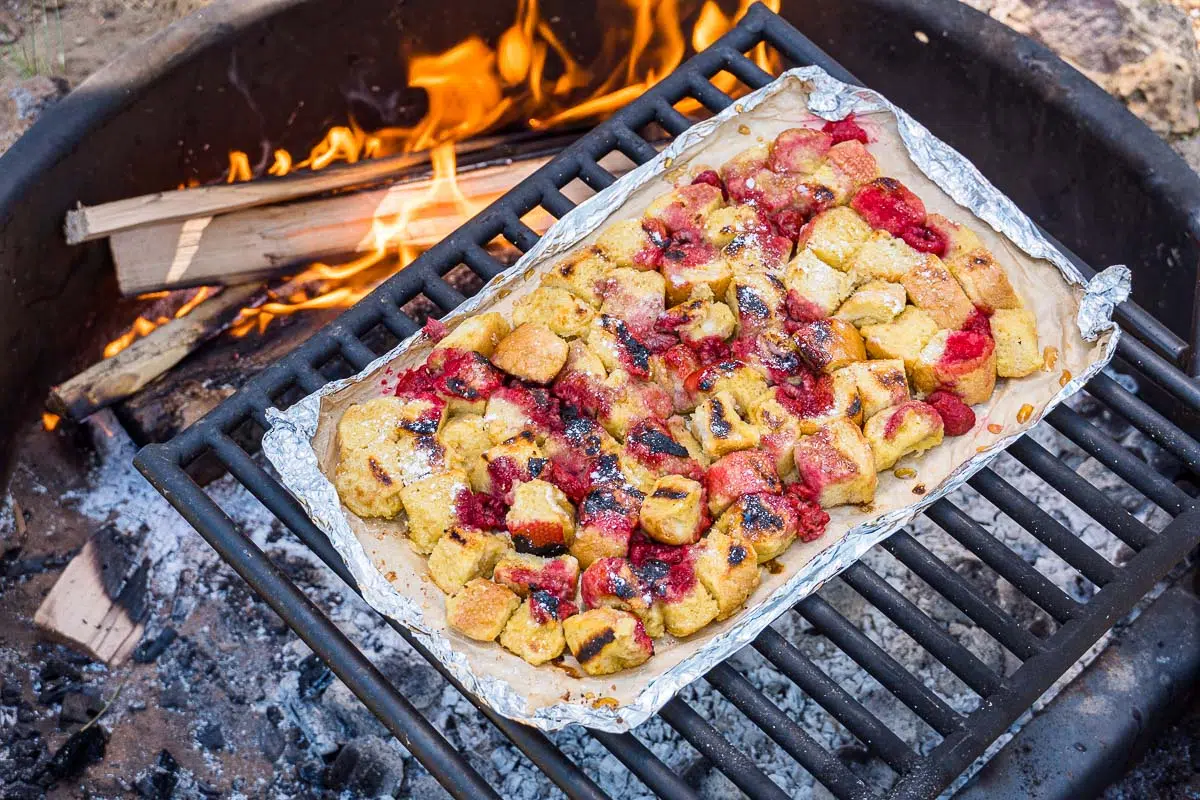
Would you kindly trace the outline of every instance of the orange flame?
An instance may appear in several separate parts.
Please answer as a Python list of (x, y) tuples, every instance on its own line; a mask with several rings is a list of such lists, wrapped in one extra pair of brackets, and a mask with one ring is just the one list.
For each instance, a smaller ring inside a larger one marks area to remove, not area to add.
[(47, 412), (42, 412), (42, 420), (43, 428), (47, 431), (54, 431), (58, 426), (61, 420), (60, 416)]

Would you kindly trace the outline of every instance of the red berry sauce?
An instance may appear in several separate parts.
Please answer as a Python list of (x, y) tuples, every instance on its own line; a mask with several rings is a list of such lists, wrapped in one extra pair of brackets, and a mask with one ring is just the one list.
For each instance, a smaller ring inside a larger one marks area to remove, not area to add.
[(946, 391), (936, 391), (927, 398), (926, 402), (937, 411), (943, 422), (945, 435), (952, 436), (964, 435), (974, 428), (976, 421), (976, 417), (972, 409), (954, 394)]
[(856, 123), (854, 115), (850, 114), (842, 120), (834, 121), (828, 121), (822, 126), (822, 131), (832, 136), (834, 145), (847, 141), (856, 140), (864, 144), (868, 144), (870, 140), (865, 130)]
[(901, 236), (910, 228), (924, 225), (926, 214), (923, 202), (898, 180), (886, 177), (877, 179), (859, 189), (849, 204), (874, 228), (886, 230), (894, 236)]

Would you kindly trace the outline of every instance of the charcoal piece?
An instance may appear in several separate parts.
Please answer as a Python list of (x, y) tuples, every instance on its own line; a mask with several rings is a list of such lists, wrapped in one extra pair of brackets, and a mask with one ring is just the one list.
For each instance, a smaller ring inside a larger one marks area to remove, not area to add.
[(299, 663), (300, 673), (298, 683), (298, 688), (300, 696), (305, 699), (313, 699), (320, 696), (333, 681), (333, 674), (321, 659), (314, 654), (310, 654)]
[(260, 748), (268, 762), (274, 763), (281, 757), (286, 748), (287, 742), (286, 736), (277, 728), (268, 726), (263, 728), (260, 734)]
[(40, 705), (52, 705), (61, 702), (68, 692), (76, 688), (78, 684), (73, 680), (67, 677), (61, 677), (49, 682), (43, 683), (42, 687), (38, 693), (37, 700)]
[(180, 679), (177, 678), (170, 681), (163, 689), (160, 696), (160, 702), (163, 708), (182, 710), (188, 708), (188, 692), (186, 687)]
[(201, 728), (196, 734), (196, 739), (201, 745), (210, 750), (223, 750), (226, 744), (221, 726), (216, 723), (208, 723)]
[(77, 667), (64, 658), (52, 656), (46, 659), (40, 671), (40, 680), (44, 683), (54, 681), (61, 678), (67, 678), (72, 681), (80, 680), (81, 674)]
[(15, 706), (22, 700), (22, 687), (20, 682), (10, 677), (4, 677), (0, 686), (0, 704), (7, 706)]
[(67, 693), (62, 699), (60, 712), (58, 720), (58, 727), (64, 730), (75, 724), (82, 724), (87, 722), (95, 716), (100, 711), (98, 699), (83, 692), (73, 691)]
[(282, 709), (277, 705), (270, 705), (266, 711), (266, 717), (271, 724), (278, 727), (284, 718)]
[(137, 663), (153, 663), (176, 639), (178, 635), (174, 628), (166, 627), (155, 638), (144, 637), (132, 653), (132, 660)]
[(60, 780), (76, 777), (89, 765), (99, 761), (104, 757), (109, 734), (99, 725), (91, 725), (71, 735), (53, 755), (43, 768), (40, 781), (43, 785), (48, 786)]
[(145, 772), (135, 783), (135, 789), (139, 797), (149, 800), (165, 800), (172, 797), (178, 782), (178, 774), (179, 764), (169, 751), (164, 749), (160, 751), (155, 765)]
[(19, 781), (9, 785), (4, 788), (4, 795), (5, 800), (41, 800), (45, 795), (45, 790), (41, 787), (23, 781)]
[(347, 791), (356, 796), (370, 797), (391, 796), (397, 792), (404, 778), (404, 767), (403, 758), (396, 748), (379, 737), (365, 736), (349, 742), (341, 748), (328, 771), (325, 785), (337, 791)]

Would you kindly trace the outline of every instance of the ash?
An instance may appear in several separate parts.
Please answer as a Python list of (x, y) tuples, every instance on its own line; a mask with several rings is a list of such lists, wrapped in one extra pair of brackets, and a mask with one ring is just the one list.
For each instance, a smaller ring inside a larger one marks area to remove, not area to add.
[[(131, 662), (111, 670), (64, 646), (40, 642), (25, 617), (26, 634), (0, 646), (0, 783), (6, 797), (38, 797), (50, 785), (99, 796), (200, 797), (388, 796), (434, 798), (448, 796), (355, 697), (130, 466), (135, 448), (109, 417), (92, 429), (96, 457), (85, 482), (59, 495), (79, 526), (111, 525), (150, 563), (146, 633)], [(227, 477), (209, 486), (209, 494), (304, 592), (327, 614), (504, 797), (525, 800), (561, 795), (530, 762), (241, 486)], [(798, 615), (790, 612), (773, 626), (917, 751), (929, 752), (941, 738)], [(736, 669), (871, 785), (886, 789), (896, 776), (751, 648), (733, 657)], [(960, 713), (973, 711), (980, 699), (878, 611), (838, 580), (820, 594)], [(683, 698), (792, 797), (828, 797), (827, 793), (764, 733), (702, 681), (685, 689)], [(878, 547), (863, 560), (996, 672), (1010, 675), (1020, 662)], [(1053, 631), (1055, 622), (924, 517), (909, 529), (923, 544), (1039, 636)], [(1084, 602), (1096, 589), (971, 489), (963, 489), (951, 500), (1066, 592)], [(992, 468), (1105, 557), (1120, 565), (1132, 552), (1008, 456), (1000, 456)], [(706, 798), (740, 798), (741, 792), (657, 717), (635, 731), (637, 737)], [(1154, 530), (1166, 526), (1168, 516), (1044, 424), (1032, 436)], [(609, 796), (649, 799), (649, 791), (597, 742), (579, 728), (549, 735)], [(1155, 468), (1174, 478), (1180, 468), (1170, 457), (1084, 395), (1071, 404)], [(19, 539), (12, 501), (0, 510), (0, 540), (9, 552)], [(23, 466), (15, 485), (53, 495), (56, 489)], [(7, 594), (41, 577), (11, 572), (2, 582)], [(64, 523), (38, 531), (48, 541), (68, 537)], [(47, 589), (66, 559), (45, 569)], [(20, 616), (31, 616), (35, 603), (21, 605)]]

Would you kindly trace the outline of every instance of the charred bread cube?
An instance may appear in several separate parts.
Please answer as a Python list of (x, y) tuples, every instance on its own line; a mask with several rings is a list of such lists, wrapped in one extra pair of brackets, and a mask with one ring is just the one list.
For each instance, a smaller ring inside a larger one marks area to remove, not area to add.
[(900, 280), (912, 304), (918, 308), (925, 310), (940, 328), (955, 329), (961, 328), (975, 310), (969, 298), (939, 258), (932, 254), (925, 254), (923, 262), (903, 275)]
[(599, 676), (638, 666), (648, 660), (653, 654), (653, 644), (642, 623), (635, 615), (612, 608), (597, 608), (570, 617), (563, 622), (563, 629), (568, 647), (587, 675)]
[(662, 609), (658, 603), (651, 586), (636, 573), (627, 558), (605, 558), (595, 561), (585, 569), (580, 579), (580, 592), (584, 605), (590, 609), (605, 607), (615, 608), (635, 614), (642, 622), (648, 635), (653, 638), (660, 638), (664, 632)]
[(561, 600), (574, 601), (580, 572), (579, 562), (572, 555), (562, 555), (550, 558), (508, 550), (494, 565), (492, 580), (524, 598), (536, 591), (545, 591)]
[(775, 558), (787, 550), (798, 536), (799, 525), (792, 499), (780, 494), (755, 493), (741, 496), (718, 519), (715, 528), (735, 538), (745, 539), (753, 545), (758, 564), (762, 564)]
[(515, 302), (512, 313), (514, 325), (521, 326), (530, 323), (543, 325), (559, 336), (569, 338), (583, 335), (595, 315), (595, 309), (587, 303), (563, 288), (542, 286)]
[(700, 368), (700, 362), (692, 349), (684, 344), (679, 344), (650, 357), (651, 380), (670, 397), (674, 412), (689, 412), (694, 409), (698, 399), (687, 387), (687, 379)]
[(690, 429), (706, 455), (713, 459), (732, 452), (755, 447), (759, 442), (759, 433), (738, 415), (736, 401), (728, 392), (718, 392), (699, 403), (691, 418)]
[(996, 362), (995, 343), (991, 337), (971, 331), (939, 331), (922, 350), (911, 374), (913, 385), (918, 392), (927, 395), (940, 389), (951, 392), (968, 405), (975, 405), (986, 401), (993, 392), (996, 375)]
[(825, 186), (833, 192), (836, 204), (840, 205), (848, 200), (858, 188), (879, 177), (878, 166), (874, 158), (862, 143), (856, 140), (850, 140), (836, 144), (827, 152), (825, 162), (809, 178), (812, 182)]
[(610, 374), (603, 384), (609, 400), (608, 406), (598, 415), (599, 421), (612, 436), (623, 441), (628, 430), (647, 416), (663, 420), (673, 412), (672, 400), (663, 389), (652, 382), (638, 380), (619, 368)]
[(792, 241), (786, 237), (776, 235), (766, 230), (756, 230), (749, 233), (739, 234), (721, 249), (721, 253), (735, 278), (757, 274), (778, 275), (792, 255)]
[(726, 292), (733, 275), (731, 267), (721, 251), (706, 241), (680, 246), (670, 246), (664, 251), (660, 271), (664, 280), (667, 300), (673, 304), (683, 302), (699, 287), (708, 287), (715, 296), (721, 296)]
[(592, 322), (587, 334), (587, 347), (597, 355), (609, 373), (624, 369), (639, 378), (648, 377), (650, 352), (626, 322), (618, 317), (607, 315), (600, 315)]
[(772, 142), (769, 149), (768, 166), (772, 171), (784, 173), (811, 174), (823, 164), (826, 155), (834, 143), (831, 135), (821, 130), (810, 128), (793, 128), (781, 132)]
[(665, 310), (664, 295), (666, 288), (664, 278), (657, 272), (620, 268), (612, 271), (607, 279), (603, 293), (604, 298), (601, 308), (601, 314), (619, 318), (626, 322), (635, 334), (643, 334), (654, 329), (655, 324)]
[(686, 419), (680, 416), (672, 416), (666, 420), (667, 427), (673, 439), (682, 446), (688, 453), (690, 458), (702, 468), (707, 468), (711, 460), (692, 433)]
[(793, 448), (801, 433), (800, 419), (785, 398), (780, 397), (781, 387), (773, 386), (750, 407), (746, 418), (760, 433), (760, 448), (774, 459), (776, 470), (779, 475), (786, 475), (791, 472), (794, 466)]
[(698, 541), (708, 522), (705, 511), (706, 498), (703, 485), (697, 481), (680, 475), (665, 475), (657, 480), (642, 503), (640, 513), (641, 527), (650, 538), (664, 544), (677, 545), (690, 544)]
[(990, 318), (990, 323), (995, 346), (996, 372), (999, 377), (1017, 378), (1026, 376), (1042, 368), (1045, 361), (1038, 346), (1036, 318), (1032, 312), (1024, 308), (996, 310)]
[(859, 362), (847, 366), (835, 373), (835, 378), (842, 377), (853, 382), (857, 389), (863, 418), (869, 419), (883, 409), (902, 404), (910, 399), (910, 395), (904, 362), (898, 359), (879, 359)]
[(541, 282), (542, 286), (563, 288), (585, 301), (594, 308), (598, 308), (602, 301), (602, 292), (604, 280), (613, 266), (597, 247), (584, 249), (568, 255), (553, 266), (543, 277)]
[(853, 280), (849, 275), (834, 268), (821, 259), (810, 249), (802, 249), (787, 266), (783, 279), (784, 284), (788, 292), (788, 308), (793, 317), (797, 317), (797, 310), (803, 311), (802, 318), (816, 320), (831, 316), (850, 295), (853, 289)]
[(725, 299), (737, 322), (738, 336), (745, 337), (773, 328), (781, 327), (785, 318), (785, 308), (786, 288), (780, 278), (764, 273), (753, 273), (739, 276), (730, 283)]
[(457, 466), (468, 470), (473, 467), (481, 455), (492, 446), (484, 417), (480, 414), (466, 414), (453, 417), (446, 421), (436, 436), (445, 449), (450, 460)]
[(860, 328), (869, 325), (891, 323), (906, 307), (907, 292), (902, 284), (883, 281), (869, 281), (856, 289), (834, 314), (835, 318), (844, 320)]
[(946, 261), (984, 247), (983, 243), (973, 231), (966, 227), (954, 222), (943, 216), (935, 213), (927, 214), (925, 225), (941, 238), (945, 243), (945, 249), (941, 256)]
[(811, 322), (799, 324), (793, 336), (798, 346), (801, 357), (815, 370), (819, 372), (831, 373), (849, 364), (867, 359), (862, 337), (857, 329), (849, 323), (838, 319), (822, 319)]
[(750, 206), (738, 204), (723, 207), (710, 212), (705, 221), (705, 234), (708, 242), (718, 249), (725, 247), (740, 235), (752, 233), (761, 229), (762, 224), (754, 208)]
[(746, 539), (717, 530), (711, 530), (708, 536), (696, 545), (695, 569), (696, 577), (718, 604), (717, 620), (726, 619), (738, 611), (759, 583), (758, 561), (753, 545)]
[(1022, 304), (1020, 299), (1013, 289), (1006, 273), (988, 250), (981, 247), (959, 255), (947, 258), (946, 265), (973, 304), (986, 312), (1002, 309), (1020, 308)]
[(515, 436), (497, 445), (490, 447), (473, 462), (469, 475), (472, 488), (475, 492), (502, 497), (509, 497), (517, 484), (539, 477), (543, 471), (547, 462), (545, 454), (531, 431), (525, 430)]
[(801, 481), (811, 491), (822, 509), (840, 505), (869, 503), (873, 500), (877, 484), (876, 468), (870, 445), (857, 425), (846, 418), (830, 422), (814, 434), (802, 437), (795, 447), (795, 465)]
[(644, 215), (646, 219), (661, 221), (672, 234), (681, 231), (702, 230), (708, 215), (725, 204), (721, 188), (705, 183), (694, 183), (678, 187), (656, 198), (647, 208)]
[(527, 430), (533, 432), (539, 442), (543, 441), (550, 432), (552, 415), (554, 408), (550, 394), (545, 389), (517, 384), (503, 387), (492, 393), (487, 402), (484, 417), (489, 436), (495, 444), (501, 443)]
[(848, 270), (852, 256), (872, 234), (872, 229), (854, 210), (846, 206), (838, 206), (819, 213), (802, 229), (797, 246), (812, 252), (827, 264), (843, 272)]
[(562, 552), (571, 544), (575, 530), (575, 522), (573, 508), (565, 494), (556, 486), (544, 480), (537, 479), (518, 484), (513, 493), (513, 502), (505, 517), (506, 527), (511, 534), (518, 550), (523, 552), (546, 553)]
[(744, 450), (729, 454), (714, 462), (709, 469), (706, 476), (708, 499), (708, 509), (714, 517), (718, 516), (741, 496), (754, 493), (780, 493), (784, 487), (776, 472), (774, 460), (769, 454), (760, 450)]
[(728, 359), (702, 368), (692, 373), (685, 382), (686, 388), (696, 397), (697, 403), (703, 398), (723, 393), (729, 394), (734, 400), (739, 413), (743, 413), (760, 397), (767, 391), (769, 387), (766, 379), (761, 372), (752, 368), (744, 362), (736, 359)]
[(415, 550), (423, 554), (429, 554), (444, 534), (458, 523), (456, 504), (461, 493), (471, 491), (467, 474), (460, 470), (451, 470), (446, 472), (433, 475), (405, 486), (400, 493), (407, 516), (407, 535)]
[(577, 530), (569, 551), (585, 569), (600, 559), (614, 557), (624, 557), (628, 555), (630, 538), (632, 534), (632, 528), (618, 527), (612, 528), (594, 523), (581, 523)]
[(880, 280), (890, 282), (901, 282), (906, 274), (924, 263), (924, 255), (911, 247), (902, 240), (882, 230), (875, 230), (850, 259), (849, 268), (863, 280)]
[(869, 419), (864, 427), (863, 434), (869, 442), (874, 457), (876, 469), (881, 471), (890, 468), (903, 456), (922, 452), (942, 442), (944, 426), (941, 416), (931, 405), (918, 401), (909, 401), (900, 405), (880, 411)]
[(568, 604), (561, 602), (545, 593), (536, 593), (523, 601), (509, 619), (499, 639), (501, 645), (535, 667), (561, 656), (565, 646), (562, 623), (558, 616)]
[(611, 224), (601, 234), (595, 242), (596, 249), (615, 266), (646, 270), (657, 269), (661, 256), (661, 247), (663, 243), (654, 241), (644, 228), (641, 219), (628, 219)]
[(725, 303), (715, 300), (712, 290), (706, 286), (698, 286), (686, 301), (666, 310), (662, 322), (673, 328), (683, 342), (695, 345), (707, 340), (725, 340), (731, 337), (736, 329), (736, 322), (732, 312)]
[(512, 542), (505, 533), (489, 532), (453, 525), (436, 543), (429, 555), (427, 565), (434, 583), (447, 594), (454, 594), (472, 579), (491, 576), (494, 566), (506, 552), (511, 549)]
[(498, 312), (489, 312), (467, 318), (460, 323), (444, 337), (434, 345), (434, 350), (455, 349), (467, 350), (479, 353), (486, 357), (490, 357), (498, 343), (511, 332), (509, 324)]
[(692, 477), (698, 477), (703, 473), (700, 465), (692, 459), (686, 447), (674, 438), (664, 421), (651, 417), (646, 417), (634, 424), (626, 433), (621, 455), (622, 470), (629, 464), (634, 464), (650, 476), (648, 485), (637, 487), (647, 493), (659, 477), (670, 474)]
[(460, 590), (446, 599), (446, 609), (447, 623), (450, 628), (474, 640), (487, 642), (492, 641), (501, 634), (510, 618), (521, 602), (520, 598), (509, 589), (485, 579), (477, 578), (467, 582)]
[(929, 314), (910, 305), (891, 323), (864, 326), (861, 331), (867, 354), (873, 359), (900, 359), (910, 373), (920, 357), (921, 352), (938, 331), (938, 326)]
[[(579, 517), (575, 540), (571, 543), (570, 552), (585, 569), (600, 558), (624, 557), (628, 554), (631, 537), (639, 521), (638, 514), (642, 496), (620, 482), (620, 476), (611, 476), (618, 478), (612, 485), (596, 485), (586, 495), (579, 508)], [(603, 473), (603, 467), (598, 467), (596, 472)]]
[(547, 326), (540, 323), (527, 323), (519, 326), (497, 344), (491, 360), (496, 367), (519, 379), (539, 384), (549, 383), (556, 376), (566, 363), (569, 345)]

